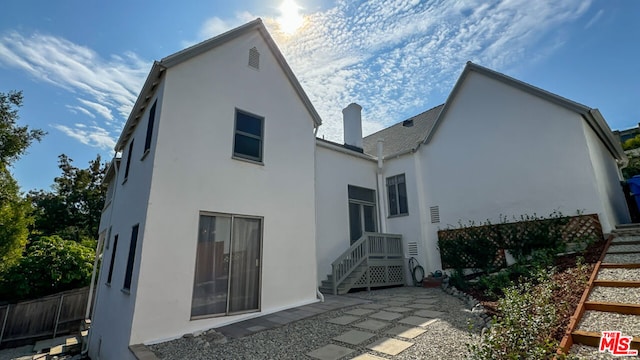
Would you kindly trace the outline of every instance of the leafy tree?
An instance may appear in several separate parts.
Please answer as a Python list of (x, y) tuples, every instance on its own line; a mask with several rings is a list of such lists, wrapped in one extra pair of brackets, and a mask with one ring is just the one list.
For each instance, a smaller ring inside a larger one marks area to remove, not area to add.
[(640, 148), (640, 135), (636, 135), (635, 137), (627, 140), (622, 144), (623, 149), (625, 150), (629, 150), (633, 149)]
[(20, 196), (18, 184), (12, 177), (8, 170), (0, 167), (0, 273), (19, 259), (27, 242), (28, 234), (28, 226), (33, 222), (29, 215), (31, 205)]
[(17, 121), (19, 117), (17, 108), (22, 106), (23, 96), (21, 91), (11, 91), (7, 93), (0, 92), (0, 166), (6, 168), (23, 155), (34, 140), (39, 141), (45, 135), (44, 131), (37, 129), (29, 129), (28, 126), (18, 126)]
[(47, 236), (56, 234), (68, 239), (72, 239), (79, 242), (86, 238), (95, 238), (97, 235), (102, 208), (105, 202), (106, 188), (102, 183), (106, 170), (106, 164), (102, 164), (100, 155), (90, 162), (88, 168), (82, 170), (72, 165), (73, 160), (63, 154), (59, 156), (59, 167), (62, 171), (62, 175), (54, 179), (53, 191), (31, 191), (28, 196), (34, 208), (35, 228), (34, 233)]
[(34, 140), (38, 141), (46, 134), (41, 130), (31, 130), (26, 126), (18, 126), (18, 109), (22, 104), (23, 97), (21, 91), (11, 91), (7, 93), (0, 92), (0, 273), (19, 258), (27, 241), (28, 231), (28, 226), (30, 222), (29, 211), (29, 205), (22, 197), (17, 183), (10, 173), (9, 168), (27, 149)]
[(93, 262), (95, 254), (94, 250), (83, 246), (74, 241), (65, 240), (58, 236), (43, 236), (29, 246), (25, 254), (18, 263), (6, 271), (0, 288), (1, 296), (6, 300), (13, 300), (43, 296), (62, 291), (74, 289), (88, 285), (90, 281), (93, 267)]
[(635, 156), (631, 155), (630, 157), (629, 155), (629, 162), (628, 166), (621, 170), (625, 179), (628, 179), (636, 175), (640, 175), (640, 156)]

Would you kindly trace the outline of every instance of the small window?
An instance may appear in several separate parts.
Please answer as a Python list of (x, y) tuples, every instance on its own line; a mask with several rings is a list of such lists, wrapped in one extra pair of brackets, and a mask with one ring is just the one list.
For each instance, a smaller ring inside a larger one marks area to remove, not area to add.
[(260, 117), (236, 110), (236, 115), (234, 141), (234, 147), (233, 156), (255, 161), (262, 162), (263, 136), (263, 129), (264, 119)]
[(155, 119), (157, 100), (156, 100), (150, 109), (148, 122), (145, 142), (144, 151), (145, 153), (150, 149)]
[(259, 59), (260, 55), (256, 47), (254, 47), (249, 50), (249, 58), (248, 65), (253, 68), (258, 70), (259, 68)]
[(130, 167), (131, 160), (133, 147), (134, 143), (134, 139), (132, 139), (128, 148), (127, 163), (126, 161), (125, 170), (124, 180), (126, 181), (128, 178)]
[(110, 262), (108, 273), (107, 282), (105, 282), (109, 285), (111, 284), (113, 271), (116, 255), (118, 240), (118, 235), (115, 235), (113, 243), (113, 247)]
[(392, 216), (408, 214), (408, 206), (406, 186), (405, 175), (401, 174), (387, 178), (387, 190), (389, 206), (389, 212), (390, 216)]
[(135, 255), (137, 244), (139, 225), (140, 224), (136, 224), (132, 229), (131, 239), (127, 264), (124, 282), (123, 289), (128, 290), (130, 289), (132, 278), (133, 268), (135, 259)]

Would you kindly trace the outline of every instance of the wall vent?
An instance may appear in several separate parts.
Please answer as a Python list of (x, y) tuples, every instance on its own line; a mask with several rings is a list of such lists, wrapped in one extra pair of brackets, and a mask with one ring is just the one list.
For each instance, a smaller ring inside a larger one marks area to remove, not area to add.
[(431, 208), (430, 206), (430, 211), (431, 223), (439, 223), (440, 221), (439, 206), (432, 206)]
[(408, 250), (408, 255), (411, 256), (418, 256), (418, 247), (417, 242), (410, 242), (407, 244)]
[(256, 47), (254, 47), (249, 50), (249, 58), (248, 65), (253, 68), (258, 69), (259, 69), (259, 59), (260, 55)]

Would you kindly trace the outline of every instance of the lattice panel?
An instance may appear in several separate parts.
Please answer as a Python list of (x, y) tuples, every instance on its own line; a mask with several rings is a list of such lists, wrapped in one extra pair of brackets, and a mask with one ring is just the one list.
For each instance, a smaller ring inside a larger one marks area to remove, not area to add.
[(370, 274), (370, 283), (373, 284), (381, 284), (386, 283), (386, 275), (385, 266), (372, 266), (369, 268)]
[(358, 281), (356, 281), (353, 285), (353, 287), (364, 286), (362, 287), (367, 286), (367, 274), (368, 270), (364, 272)]
[(404, 283), (404, 271), (403, 266), (388, 266), (388, 272), (389, 282), (392, 283)]
[(533, 248), (540, 246), (537, 239), (544, 238), (550, 234), (557, 239), (561, 239), (566, 243), (585, 241), (595, 241), (603, 238), (601, 226), (597, 214), (591, 214), (571, 217), (559, 217), (548, 219), (537, 219), (530, 217), (522, 217), (523, 221), (479, 226), (469, 226), (458, 229), (438, 230), (439, 246), (443, 268), (454, 268), (461, 266), (465, 268), (483, 268), (489, 264), (497, 269), (506, 265), (503, 249), (511, 249), (516, 248), (518, 244), (528, 243)]

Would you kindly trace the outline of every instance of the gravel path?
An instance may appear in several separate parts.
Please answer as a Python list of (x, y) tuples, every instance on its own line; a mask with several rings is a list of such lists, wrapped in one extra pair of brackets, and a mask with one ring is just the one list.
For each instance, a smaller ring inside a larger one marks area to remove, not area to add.
[(589, 311), (585, 311), (584, 315), (577, 328), (578, 330), (598, 332), (609, 330), (621, 331), (626, 336), (640, 337), (640, 315), (625, 315), (611, 312)]
[(640, 252), (640, 244), (612, 244), (609, 248), (607, 252), (609, 253), (614, 252), (624, 252), (622, 251), (629, 252)]
[(583, 345), (573, 345), (570, 350), (570, 353), (575, 356), (580, 360), (585, 359), (599, 359), (597, 360), (604, 359), (620, 359), (619, 355), (616, 357), (609, 353), (603, 353), (599, 352), (597, 348)]
[(640, 236), (617, 236), (612, 242), (612, 246), (613, 244), (629, 242), (634, 242), (640, 240)]
[(588, 301), (594, 301), (616, 303), (640, 304), (640, 288), (628, 287), (608, 287), (598, 286), (593, 288)]
[(603, 263), (640, 263), (640, 253), (638, 254), (607, 254), (604, 259)]
[[(462, 301), (437, 289), (429, 289), (406, 287), (351, 294), (351, 295), (373, 300), (373, 304), (357, 305), (352, 307), (326, 313), (277, 328), (263, 331), (243, 338), (218, 341), (207, 339), (208, 334), (192, 338), (183, 338), (169, 342), (148, 346), (161, 359), (301, 359), (310, 358), (305, 354), (329, 344), (347, 347), (355, 351), (345, 358), (349, 359), (363, 353), (373, 353), (366, 346), (384, 337), (394, 338), (388, 331), (398, 325), (400, 321), (423, 309), (407, 307), (410, 305), (432, 303), (431, 310), (442, 312), (436, 322), (424, 327), (425, 332), (412, 339), (397, 338), (398, 340), (409, 341), (415, 343), (392, 359), (442, 359), (447, 358), (458, 359), (467, 357), (466, 344), (478, 341), (480, 332), (470, 329), (470, 324), (479, 324), (480, 320), (476, 315), (472, 314)], [(402, 316), (387, 322), (390, 324), (379, 330), (365, 330), (376, 335), (358, 345), (350, 345), (332, 339), (350, 330), (364, 330), (353, 326), (367, 320), (369, 315), (362, 315), (361, 319), (347, 325), (332, 324), (327, 321), (343, 315), (355, 309), (372, 310), (373, 306), (389, 312), (396, 310)], [(408, 306), (402, 309), (402, 303)]]
[(631, 281), (640, 281), (640, 269), (609, 269), (605, 268), (599, 270), (597, 278), (599, 280), (608, 280)]

